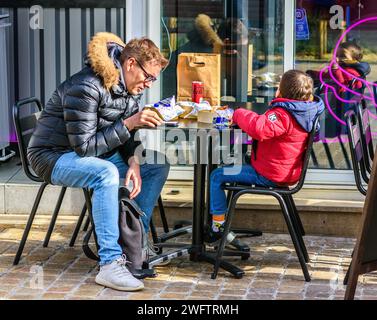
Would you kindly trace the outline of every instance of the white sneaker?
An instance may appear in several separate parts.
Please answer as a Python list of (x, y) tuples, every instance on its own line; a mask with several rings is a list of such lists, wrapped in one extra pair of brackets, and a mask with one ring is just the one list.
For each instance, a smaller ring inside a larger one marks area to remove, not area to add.
[(100, 271), (97, 275), (95, 279), (96, 283), (103, 286), (121, 291), (136, 291), (140, 290), (144, 288), (144, 283), (134, 277), (128, 269), (126, 265), (128, 261), (126, 259), (126, 255), (121, 255), (123, 256), (109, 264), (100, 267)]

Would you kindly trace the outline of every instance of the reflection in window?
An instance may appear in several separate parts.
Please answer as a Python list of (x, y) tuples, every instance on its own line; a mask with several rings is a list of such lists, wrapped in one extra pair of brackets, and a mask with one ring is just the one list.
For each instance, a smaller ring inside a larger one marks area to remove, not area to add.
[[(315, 144), (312, 156), (311, 167), (328, 169), (351, 169), (351, 161), (346, 130), (344, 123), (346, 111), (354, 109), (354, 104), (343, 102), (336, 98), (334, 92), (326, 93), (319, 80), (319, 74), (322, 69), (329, 67), (324, 73), (323, 80), (330, 84), (335, 91), (342, 99), (351, 100), (355, 96), (347, 90), (344, 87), (370, 95), (356, 78), (364, 78), (371, 83), (377, 80), (377, 70), (375, 66), (377, 54), (377, 44), (376, 39), (377, 21), (362, 24), (349, 32), (337, 51), (335, 65), (331, 63), (337, 42), (346, 29), (362, 19), (373, 17), (377, 17), (377, 2), (373, 0), (352, 0), (346, 1), (326, 0), (296, 0), (296, 8), (305, 12), (308, 21), (309, 37), (305, 39), (300, 37), (296, 34), (296, 68), (307, 72), (314, 78), (317, 88), (317, 92), (324, 100), (328, 99), (328, 107), (322, 120), (319, 141)], [(372, 131), (377, 132), (376, 123), (373, 117), (376, 113), (375, 106), (368, 100), (372, 124)], [(338, 64), (349, 73), (354, 75), (350, 77), (339, 70)], [(360, 50), (363, 55), (358, 54)]]
[(259, 113), (265, 111), (267, 101), (273, 97), (282, 73), (283, 73), (284, 5), (284, 0), (241, 0), (237, 1), (217, 0), (162, 0), (162, 16), (169, 32), (162, 32), (162, 47), (166, 55), (171, 57), (170, 65), (163, 73), (163, 88), (162, 93), (164, 97), (175, 95), (177, 91), (176, 70), (178, 54), (184, 52), (221, 53), (221, 91), (222, 101), (227, 103), (231, 101), (242, 102), (261, 101)]

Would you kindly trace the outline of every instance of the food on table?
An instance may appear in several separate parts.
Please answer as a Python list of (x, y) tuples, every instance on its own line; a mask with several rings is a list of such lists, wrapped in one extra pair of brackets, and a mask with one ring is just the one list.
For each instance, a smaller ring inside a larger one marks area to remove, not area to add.
[(167, 121), (177, 120), (179, 116), (185, 112), (185, 111), (181, 106), (177, 104), (175, 100), (175, 96), (174, 96), (167, 98), (160, 101), (154, 104), (149, 104), (144, 107), (154, 111), (159, 115), (162, 120)]

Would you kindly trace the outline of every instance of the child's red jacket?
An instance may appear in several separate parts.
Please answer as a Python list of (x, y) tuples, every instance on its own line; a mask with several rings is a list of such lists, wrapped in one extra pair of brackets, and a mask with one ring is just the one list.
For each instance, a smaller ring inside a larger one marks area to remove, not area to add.
[[(331, 71), (334, 77), (338, 82), (346, 87), (350, 87), (352, 81), (356, 78), (361, 78), (365, 79), (368, 74), (370, 73), (371, 69), (369, 64), (365, 62), (359, 62), (345, 63), (343, 62), (338, 65), (343, 68), (347, 72), (343, 72), (340, 68), (332, 69)], [(315, 81), (319, 79), (319, 72), (317, 71), (310, 70), (306, 72), (311, 75)], [(356, 80), (351, 89), (361, 89), (363, 84), (360, 80)], [(323, 75), (325, 82), (333, 80), (327, 72)], [(344, 87), (339, 87), (338, 92), (343, 93), (347, 91)]]
[(237, 109), (234, 114), (233, 121), (254, 140), (258, 141), (256, 151), (254, 147), (251, 159), (251, 164), (258, 173), (268, 179), (280, 185), (293, 185), (299, 180), (303, 164), (303, 156), (307, 146), (307, 140), (313, 126), (315, 119), (324, 111), (324, 105), (321, 99), (317, 97), (312, 102), (296, 101), (281, 98), (273, 100), (270, 108), (266, 113), (259, 115), (255, 112), (243, 109)]
[[(345, 71), (349, 73), (342, 72), (339, 68), (332, 71), (335, 77), (339, 82), (347, 87), (349, 87), (353, 79), (358, 78), (364, 78), (370, 73), (371, 69), (369, 64), (365, 62), (353, 62), (351, 63), (340, 63), (340, 65)], [(357, 80), (353, 85), (353, 89), (361, 89), (363, 85), (361, 81)], [(345, 88), (340, 88), (339, 91), (341, 93), (346, 92)]]

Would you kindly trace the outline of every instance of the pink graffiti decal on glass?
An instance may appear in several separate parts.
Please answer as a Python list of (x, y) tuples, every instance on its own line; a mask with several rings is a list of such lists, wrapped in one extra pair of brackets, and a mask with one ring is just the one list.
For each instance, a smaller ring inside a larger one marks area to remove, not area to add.
[[(330, 64), (321, 70), (319, 76), (321, 83), (324, 87), (325, 98), (324, 100), (326, 107), (333, 118), (337, 121), (343, 125), (346, 125), (345, 121), (341, 120), (334, 112), (331, 108), (328, 98), (329, 89), (333, 92), (337, 100), (344, 103), (355, 103), (360, 99), (364, 99), (368, 101), (375, 107), (377, 107), (376, 102), (374, 96), (374, 92), (373, 87), (377, 87), (376, 83), (369, 82), (364, 79), (358, 77), (348, 72), (343, 68), (339, 64), (338, 67), (341, 72), (362, 83), (365, 87), (364, 93), (357, 92), (346, 86), (338, 81), (332, 72), (332, 66), (337, 63), (336, 54), (340, 45), (343, 41), (349, 32), (358, 26), (362, 24), (374, 21), (377, 21), (377, 17), (372, 17), (363, 19), (350, 26), (341, 36), (338, 41), (334, 49), (334, 52)], [(323, 77), (324, 73), (328, 73), (331, 79), (338, 87), (343, 89), (354, 96), (354, 98), (348, 100), (339, 96), (338, 90), (333, 86), (325, 81)], [(368, 110), (369, 115), (373, 118), (377, 120), (377, 117)], [(333, 142), (332, 139), (325, 139), (329, 142)], [(355, 97), (359, 97), (356, 101)], [(371, 134), (376, 135), (377, 133), (373, 133)], [(337, 140), (339, 138), (334, 138)]]

